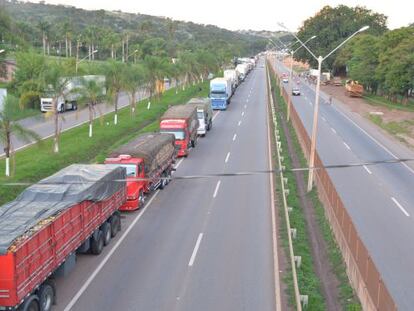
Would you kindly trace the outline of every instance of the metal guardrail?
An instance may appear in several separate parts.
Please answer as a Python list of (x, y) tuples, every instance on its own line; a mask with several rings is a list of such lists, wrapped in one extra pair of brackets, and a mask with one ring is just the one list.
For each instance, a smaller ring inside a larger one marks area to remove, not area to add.
[(279, 130), (277, 128), (278, 124), (275, 111), (272, 91), (271, 90), (270, 78), (269, 73), (268, 66), (266, 65), (267, 82), (267, 86), (269, 100), (271, 107), (272, 118), (275, 131), (274, 132), (274, 138), (275, 136), (278, 165), (281, 169), (279, 174), (282, 193), (283, 204), (284, 208), (288, 238), (289, 250), (293, 281), (295, 297), (296, 307), (298, 311), (302, 311), (302, 300), (307, 301), (307, 296), (301, 296), (300, 294), (297, 277), (296, 268), (296, 264), (300, 265), (300, 256), (295, 256), (293, 247), (292, 236), (294, 231), (290, 225), (289, 213), (289, 209), (286, 198), (290, 191), (284, 186), (287, 184), (287, 178), (284, 177), (283, 172), (283, 167), (282, 162), (283, 158), (281, 155), (282, 148), (280, 140)]

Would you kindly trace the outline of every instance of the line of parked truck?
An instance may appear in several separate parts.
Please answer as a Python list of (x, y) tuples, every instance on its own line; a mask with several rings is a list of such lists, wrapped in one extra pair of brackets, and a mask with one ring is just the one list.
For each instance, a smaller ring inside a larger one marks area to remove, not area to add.
[(231, 98), (235, 92), (238, 85), (244, 81), (248, 74), (254, 67), (256, 64), (257, 60), (256, 56), (252, 58), (240, 58), (236, 61), (237, 65), (234, 69), (226, 69), (223, 73), (223, 77), (219, 77), (211, 80), (210, 83), (210, 93), (211, 105), (213, 109), (218, 110), (226, 110)]
[[(67, 275), (75, 266), (77, 254), (88, 253), (99, 255), (121, 229), (121, 211), (135, 211), (145, 205), (145, 199), (151, 192), (166, 187), (170, 181), (177, 157), (188, 156), (190, 149), (196, 146), (198, 136), (204, 136), (213, 128), (213, 109), (220, 109), (215, 104), (217, 90), (213, 86), (210, 90), (210, 98), (193, 98), (186, 104), (169, 107), (160, 120), (160, 132), (141, 135), (110, 153), (103, 164), (73, 164), (27, 188), (14, 200), (0, 207), (0, 310), (37, 311), (50, 311), (56, 299), (55, 278)], [(243, 69), (225, 70), (224, 77), (217, 81), (225, 80), (224, 92), (233, 94), (235, 89), (244, 79), (256, 62), (241, 62)]]

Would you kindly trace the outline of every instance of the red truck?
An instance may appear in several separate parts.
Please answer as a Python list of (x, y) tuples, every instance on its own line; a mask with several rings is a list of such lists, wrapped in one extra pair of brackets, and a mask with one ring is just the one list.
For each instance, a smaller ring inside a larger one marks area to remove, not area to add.
[(197, 108), (193, 105), (179, 105), (171, 107), (165, 112), (161, 118), (160, 125), (160, 132), (174, 134), (175, 138), (175, 143), (178, 149), (178, 156), (182, 156), (186, 157), (189, 153), (189, 149), (195, 147), (197, 138), (197, 130), (199, 126), (199, 122), (197, 116)]
[(98, 255), (120, 229), (120, 220), (119, 207), (126, 202), (126, 172), (124, 168), (101, 165), (78, 165), (74, 164), (24, 190), (20, 196), (13, 201), (0, 207), (0, 310), (37, 311), (50, 311), (55, 300), (55, 289), (54, 278), (67, 275), (76, 263), (76, 254), (88, 252)]
[(163, 189), (169, 182), (176, 157), (176, 148), (174, 143), (175, 139), (173, 134), (152, 133), (141, 135), (132, 141), (116, 150), (105, 160), (105, 164), (115, 166), (121, 166), (127, 169), (127, 200), (120, 209), (122, 211), (131, 211), (139, 209), (144, 203), (147, 194), (159, 188)]

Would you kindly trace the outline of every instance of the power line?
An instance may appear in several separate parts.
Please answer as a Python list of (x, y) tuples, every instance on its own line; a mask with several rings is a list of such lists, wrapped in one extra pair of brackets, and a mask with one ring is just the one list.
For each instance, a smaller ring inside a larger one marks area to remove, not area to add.
[(63, 184), (66, 185), (74, 184), (97, 183), (119, 182), (132, 181), (144, 181), (148, 180), (150, 181), (167, 179), (172, 180), (206, 179), (220, 177), (230, 177), (247, 176), (278, 173), (283, 172), (294, 172), (325, 169), (340, 169), (357, 167), (370, 166), (389, 164), (399, 164), (414, 161), (414, 158), (407, 158), (403, 159), (390, 159), (374, 161), (359, 162), (344, 164), (336, 164), (321, 166), (316, 166), (311, 168), (307, 167), (303, 167), (287, 169), (255, 170), (257, 171), (244, 171), (224, 173), (217, 173), (193, 175), (189, 175), (169, 177), (141, 178), (116, 179), (112, 180), (90, 180), (79, 182), (72, 182), (74, 181), (57, 183), (49, 182), (40, 182), (36, 183), (30, 182), (6, 182), (0, 183), (0, 186), (28, 186), (36, 184), (47, 185)]

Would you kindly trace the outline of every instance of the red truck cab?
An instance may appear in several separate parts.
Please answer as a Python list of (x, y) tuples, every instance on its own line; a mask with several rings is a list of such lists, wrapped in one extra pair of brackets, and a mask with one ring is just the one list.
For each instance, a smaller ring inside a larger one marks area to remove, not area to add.
[(188, 130), (188, 126), (186, 120), (174, 119), (169, 120), (167, 119), (161, 121), (160, 126), (160, 133), (167, 133), (175, 135), (175, 144), (178, 151), (177, 154), (179, 157), (188, 155), (190, 147), (194, 147), (194, 142), (192, 139), (191, 134)]
[(120, 207), (119, 211), (132, 211), (137, 209), (141, 207), (144, 202), (144, 193), (148, 192), (148, 183), (145, 179), (144, 163), (143, 159), (139, 158), (135, 158), (129, 155), (120, 155), (115, 158), (108, 158), (105, 160), (105, 164), (112, 165), (120, 166), (126, 168), (127, 184), (127, 201)]

